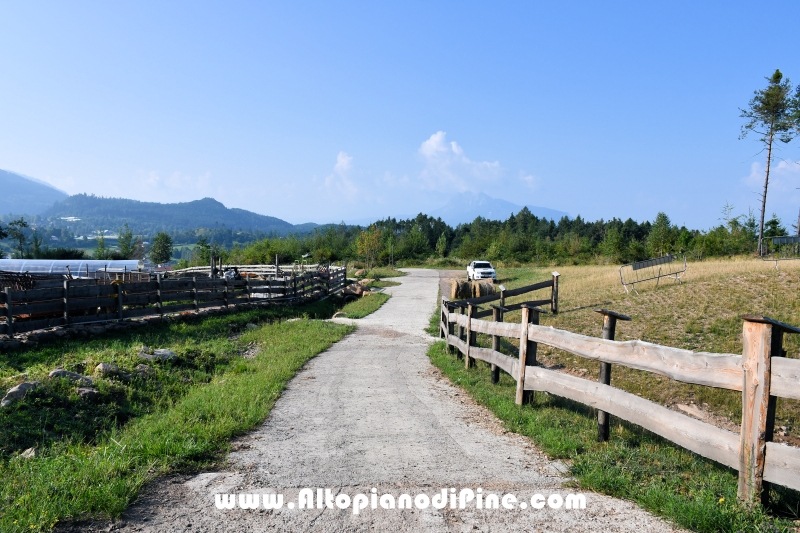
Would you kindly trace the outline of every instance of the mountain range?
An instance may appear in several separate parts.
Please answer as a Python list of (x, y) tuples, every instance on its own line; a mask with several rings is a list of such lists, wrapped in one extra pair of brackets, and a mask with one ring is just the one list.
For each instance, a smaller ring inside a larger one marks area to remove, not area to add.
[[(236, 208), (229, 208), (213, 198), (206, 198), (189, 202), (167, 204), (118, 198), (107, 198), (84, 194), (70, 195), (42, 181), (0, 169), (0, 215), (20, 215), (33, 216), (36, 224), (70, 229), (74, 235), (90, 235), (99, 230), (117, 231), (125, 222), (137, 233), (152, 235), (159, 231), (178, 232), (201, 228), (225, 227), (231, 230), (241, 230), (257, 233), (282, 235), (308, 233), (320, 225), (315, 223), (293, 224), (278, 218)], [(556, 220), (569, 215), (564, 212), (537, 206), (522, 206), (481, 193), (464, 192), (451, 197), (445, 205), (428, 213), (432, 217), (441, 218), (451, 226), (471, 222), (478, 217), (495, 220), (504, 220), (526, 207), (537, 217)], [(364, 219), (348, 223), (366, 226), (375, 220)], [(390, 213), (382, 217), (414, 218)]]

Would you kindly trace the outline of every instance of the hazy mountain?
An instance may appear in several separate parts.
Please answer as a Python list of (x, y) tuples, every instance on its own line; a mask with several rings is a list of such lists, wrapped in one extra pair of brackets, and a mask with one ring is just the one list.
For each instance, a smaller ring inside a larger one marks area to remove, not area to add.
[(221, 203), (211, 198), (182, 203), (166, 204), (118, 198), (103, 198), (92, 195), (81, 194), (71, 196), (57, 203), (42, 213), (39, 217), (58, 227), (69, 226), (75, 234), (86, 233), (90, 234), (99, 229), (117, 229), (126, 223), (136, 232), (151, 235), (159, 231), (175, 232), (199, 228), (211, 228), (224, 226), (230, 229), (285, 235), (291, 233), (302, 233), (310, 231), (318, 225), (311, 223), (294, 225), (279, 218), (262, 215), (238, 208), (227, 208)]
[(0, 211), (0, 215), (14, 214), (31, 215), (40, 214), (56, 202), (66, 199), (68, 194), (40, 180), (4, 170), (0, 170)]
[(557, 221), (564, 216), (570, 216), (566, 212), (535, 206), (522, 206), (500, 199), (493, 198), (483, 193), (464, 192), (451, 197), (447, 204), (427, 214), (435, 218), (439, 217), (451, 226), (455, 226), (461, 223), (469, 223), (479, 216), (492, 220), (505, 220), (512, 214), (518, 213), (523, 207), (527, 207), (536, 217), (551, 219)]

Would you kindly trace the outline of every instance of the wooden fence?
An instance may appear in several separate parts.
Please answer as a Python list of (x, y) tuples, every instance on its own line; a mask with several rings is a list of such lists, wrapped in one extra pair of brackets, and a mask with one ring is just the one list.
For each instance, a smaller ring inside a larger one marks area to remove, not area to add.
[[(608, 414), (636, 424), (695, 453), (737, 470), (739, 474), (738, 496), (747, 503), (767, 502), (769, 482), (800, 491), (800, 448), (772, 442), (774, 425), (776, 398), (800, 399), (800, 360), (786, 358), (783, 347), (783, 333), (800, 333), (800, 329), (765, 317), (750, 315), (743, 316), (743, 355), (704, 353), (657, 345), (637, 340), (621, 342), (613, 340), (616, 321), (627, 317), (605, 310), (597, 310), (604, 315), (603, 338), (596, 338), (538, 325), (541, 308), (523, 304), (521, 323), (503, 323), (502, 308), (493, 308), (493, 321), (478, 320), (475, 304), (467, 305), (467, 315), (452, 313), (451, 302), (443, 298), (441, 309), (440, 331), (450, 350), (455, 347), (469, 369), (479, 359), (492, 366), (492, 382), (497, 384), (500, 369), (517, 380), (516, 404), (521, 404), (532, 399), (533, 391), (545, 391), (598, 409), (598, 439), (608, 440)], [(742, 392), (742, 427), (739, 435), (682, 414), (609, 385), (612, 363), (667, 376), (678, 381), (738, 391)], [(601, 363), (600, 383), (536, 366), (536, 350), (540, 343)], [(519, 339), (518, 358), (500, 352), (500, 337)], [(478, 347), (476, 333), (492, 335), (492, 348)]]
[[(506, 312), (518, 310), (525, 304), (534, 306), (549, 305), (552, 313), (557, 315), (558, 309), (558, 282), (560, 274), (557, 272), (552, 272), (552, 278), (549, 280), (511, 290), (504, 289), (502, 285), (499, 293), (467, 299), (450, 301), (445, 299), (451, 311), (456, 308), (461, 308), (463, 314), (463, 309), (471, 305), (476, 306), (475, 312), (473, 318), (479, 318), (492, 315), (492, 310), (481, 310), (476, 307), (479, 305), (495, 301), (499, 301), (499, 306)], [(544, 299), (517, 303), (505, 307), (505, 299), (548, 288), (551, 289), (549, 297)]]
[(160, 279), (142, 282), (113, 282), (101, 285), (98, 280), (64, 280), (59, 287), (41, 288), (19, 291), (6, 287), (0, 295), (0, 318), (0, 334), (10, 335), (51, 327), (82, 323), (114, 321), (137, 317), (197, 311), (210, 307), (227, 307), (244, 304), (285, 303), (302, 303), (341, 290), (346, 281), (344, 268), (333, 267), (328, 271), (312, 271), (297, 275), (269, 280), (244, 280), (197, 278), (170, 280)]

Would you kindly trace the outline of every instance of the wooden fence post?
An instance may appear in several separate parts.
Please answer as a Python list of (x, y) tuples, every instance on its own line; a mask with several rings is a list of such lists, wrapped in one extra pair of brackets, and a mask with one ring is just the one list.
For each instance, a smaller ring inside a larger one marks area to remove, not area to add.
[(553, 283), (551, 295), (551, 314), (558, 314), (558, 286), (560, 274), (556, 271), (552, 271), (552, 279)]
[(156, 280), (157, 284), (157, 303), (159, 311), (160, 318), (163, 319), (163, 306), (162, 299), (161, 280), (161, 276), (159, 273)]
[[(504, 307), (492, 305), (493, 321), (496, 322), (503, 322), (503, 314), (506, 309)], [(499, 383), (500, 373), (500, 368), (495, 364), (491, 364), (491, 383), (495, 384)], [(496, 335), (492, 335), (492, 350), (496, 352), (500, 352), (500, 336)], [(501, 302), (503, 299), (501, 296)]]
[(446, 305), (447, 299), (446, 297), (442, 297), (440, 304), (440, 322), (441, 322), (439, 330), (440, 330), (440, 338), (447, 340), (447, 332), (449, 328), (449, 318)]
[(117, 302), (117, 306), (118, 320), (122, 321), (124, 317), (123, 316), (123, 305), (122, 301), (123, 297), (122, 283), (117, 283), (116, 286)]
[[(536, 359), (538, 343), (528, 340), (527, 339), (526, 361), (524, 366), (535, 366), (537, 361)], [(522, 304), (523, 308), (527, 307), (529, 311), (528, 318), (528, 324), (540, 325), (539, 324), (540, 313), (546, 313), (545, 310), (525, 304)], [(528, 404), (532, 404), (534, 401), (534, 391), (530, 390), (527, 391), (523, 390), (523, 403)]]
[(7, 336), (13, 336), (13, 314), (11, 294), (11, 287), (5, 287), (4, 292), (5, 292), (6, 306)]
[(228, 309), (228, 301), (229, 299), (228, 294), (229, 288), (228, 283), (228, 279), (229, 278), (225, 277), (223, 279), (224, 283), (223, 294), (223, 299), (224, 307)]
[[(603, 319), (602, 338), (608, 340), (614, 340), (615, 336), (616, 320), (631, 321), (630, 317), (604, 309), (595, 309), (595, 311), (604, 315)], [(598, 410), (597, 414), (598, 434), (598, 442), (604, 442), (609, 440), (609, 425), (610, 415), (604, 411)], [(601, 384), (610, 385), (611, 375), (611, 364), (602, 362), (601, 361), (599, 381)]]
[(472, 319), (474, 310), (476, 306), (469, 304), (468, 307), (467, 317), (466, 340), (465, 369), (468, 369), (475, 366), (474, 361), (470, 356), (470, 348), (475, 342), (475, 335), (472, 331)]
[(69, 316), (69, 285), (70, 279), (65, 279), (63, 283), (64, 290), (63, 293), (64, 318), (65, 325), (68, 325), (70, 323)]
[(193, 276), (192, 281), (192, 288), (194, 308), (196, 314), (199, 310), (199, 306), (197, 286), (197, 278)]
[(450, 343), (449, 337), (455, 334), (455, 323), (449, 320), (449, 315), (455, 311), (455, 309), (450, 301), (446, 306), (447, 311), (448, 315), (447, 329), (447, 343), (448, 353), (452, 354), (453, 347)]
[[(458, 337), (460, 340), (464, 340), (464, 328), (459, 322), (458, 331)], [(459, 314), (464, 315), (465, 313), (465, 304), (459, 304)], [(456, 349), (457, 358), (461, 359), (463, 355), (460, 350)]]
[(521, 309), (521, 315), (520, 335), (517, 386), (515, 400), (516, 405), (522, 405), (523, 401), (524, 385), (528, 343), (528, 323), (530, 312), (529, 308), (523, 305)]
[(767, 504), (769, 500), (769, 484), (763, 480), (763, 474), (766, 456), (766, 443), (772, 440), (774, 428), (775, 404), (776, 398), (770, 397), (771, 375), (771, 358), (784, 356), (783, 333), (800, 333), (800, 329), (762, 316), (744, 314), (742, 367), (743, 371), (742, 406), (742, 420), (740, 441), (738, 495), (739, 500), (749, 505), (758, 503)]

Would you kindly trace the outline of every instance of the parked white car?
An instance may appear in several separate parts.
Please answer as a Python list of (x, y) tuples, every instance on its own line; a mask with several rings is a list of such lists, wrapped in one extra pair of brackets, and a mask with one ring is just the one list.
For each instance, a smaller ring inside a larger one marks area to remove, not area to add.
[(467, 268), (468, 279), (473, 280), (489, 279), (496, 280), (496, 272), (493, 266), (487, 261), (472, 261)]

